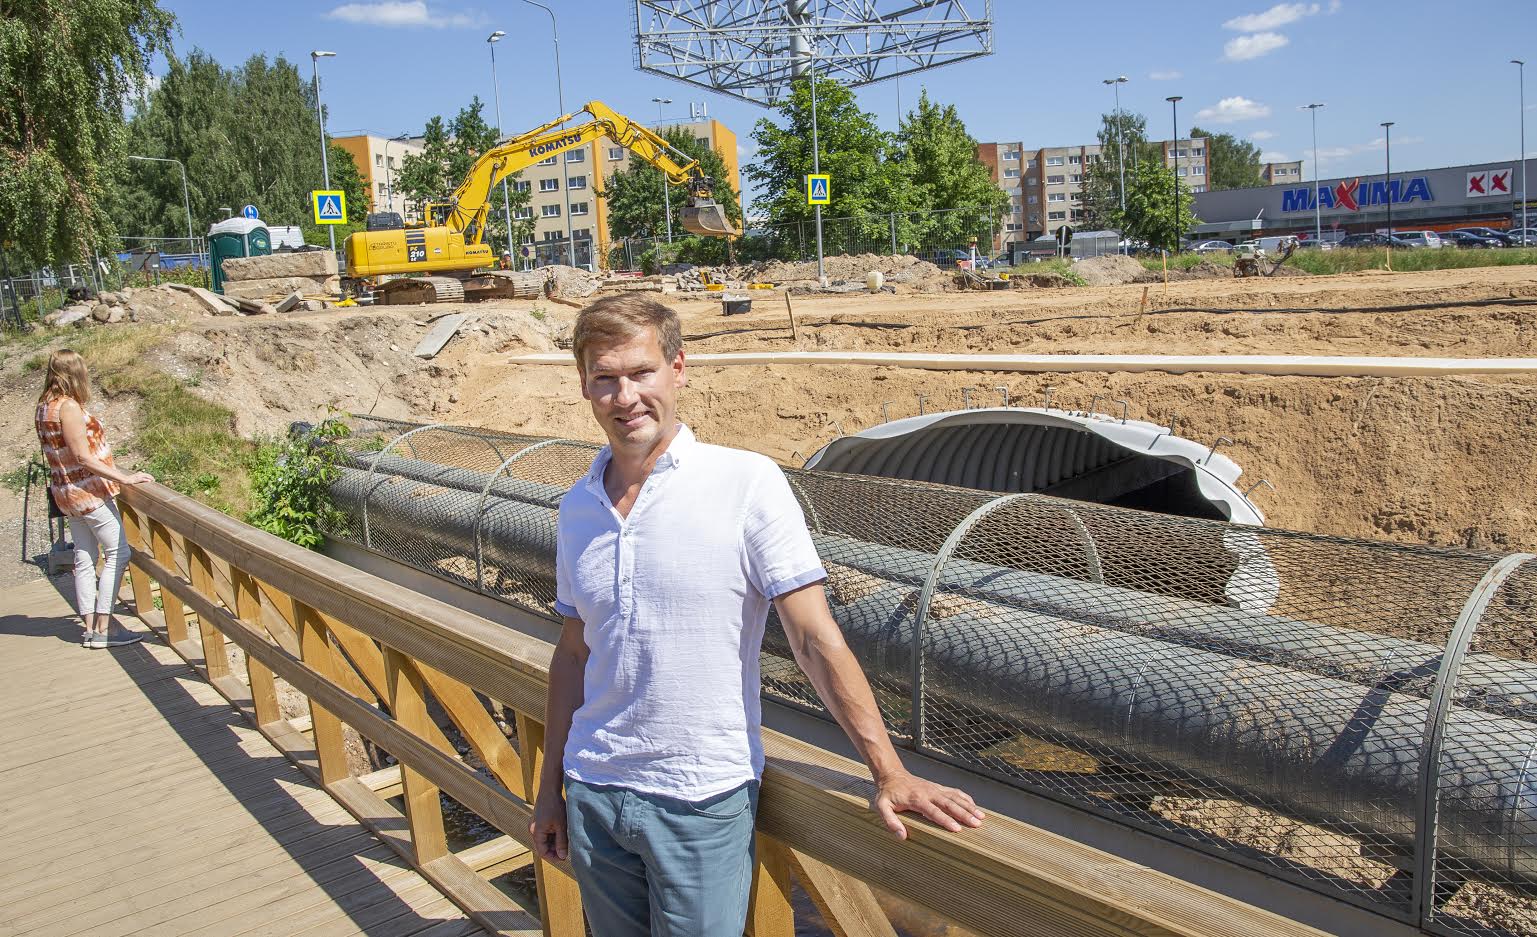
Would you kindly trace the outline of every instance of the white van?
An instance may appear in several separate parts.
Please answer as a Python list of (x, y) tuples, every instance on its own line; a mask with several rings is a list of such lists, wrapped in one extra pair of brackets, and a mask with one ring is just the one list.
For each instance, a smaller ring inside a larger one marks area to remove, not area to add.
[(1298, 241), (1295, 236), (1289, 235), (1285, 236), (1265, 236), (1238, 244), (1239, 250), (1251, 246), (1263, 251), (1268, 255), (1272, 256), (1283, 251), (1283, 244)]

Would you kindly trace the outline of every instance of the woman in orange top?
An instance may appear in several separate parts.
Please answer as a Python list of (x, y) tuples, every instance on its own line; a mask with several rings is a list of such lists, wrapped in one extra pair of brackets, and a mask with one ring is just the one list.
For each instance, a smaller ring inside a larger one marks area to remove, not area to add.
[[(50, 493), (66, 517), (74, 545), (74, 578), (76, 605), (85, 629), (81, 645), (92, 649), (133, 643), (143, 636), (121, 628), (111, 629), (111, 612), (130, 553), (115, 500), (122, 484), (131, 485), (154, 481), (147, 472), (126, 473), (116, 468), (100, 422), (83, 409), (89, 398), (89, 378), (81, 355), (64, 348), (51, 354), (36, 412), (35, 422), (44, 457), (50, 469)], [(99, 576), (96, 569), (98, 551), (104, 560)]]

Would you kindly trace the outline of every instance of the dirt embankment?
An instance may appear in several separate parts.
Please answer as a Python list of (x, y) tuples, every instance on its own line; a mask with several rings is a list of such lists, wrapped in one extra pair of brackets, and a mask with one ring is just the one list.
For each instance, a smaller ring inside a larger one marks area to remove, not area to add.
[[(1012, 402), (1037, 403), (1048, 384), (1059, 406), (1127, 399), (1131, 415), (1165, 422), (1177, 412), (1182, 435), (1215, 442), (1244, 467), (1248, 485), (1267, 478), (1279, 490), (1254, 495), (1274, 525), (1333, 534), (1499, 549), (1537, 548), (1537, 514), (1528, 497), (1537, 482), (1528, 449), (1537, 417), (1537, 378), (1315, 379), (1234, 375), (1096, 374), (1029, 375), (806, 366), (715, 368), (693, 366), (682, 413), (704, 438), (753, 448), (789, 462), (804, 459), (839, 432), (851, 433), (881, 421), (883, 403), (892, 418), (916, 413), (921, 394), (929, 411), (960, 407), (966, 387), (974, 404), (999, 403), (1005, 386)], [(1509, 267), (1392, 275), (1361, 275), (1257, 281), (1205, 280), (1151, 286), (1144, 310), (1141, 284), (1059, 291), (792, 297), (800, 344), (792, 340), (783, 293), (756, 297), (750, 315), (723, 317), (718, 297), (678, 294), (661, 297), (681, 311), (690, 351), (865, 349), (1071, 353), (1325, 354), (1537, 357), (1537, 304), (1537, 270)], [(511, 365), (513, 354), (558, 349), (576, 310), (543, 301), (341, 310), (282, 317), (195, 318), (183, 321), (151, 353), (154, 362), (200, 394), (231, 408), (244, 435), (279, 433), (294, 419), (317, 420), (332, 409), (591, 439), (596, 433), (571, 369)], [(34, 449), (30, 421), (37, 374), (24, 368), (24, 354), (0, 364), (0, 459), (7, 470)], [(436, 313), (466, 310), (479, 317), (430, 362), (411, 355)], [(106, 399), (97, 404), (115, 440), (129, 439), (133, 401)], [(1428, 307), (1386, 312), (1331, 311), (1406, 305)]]

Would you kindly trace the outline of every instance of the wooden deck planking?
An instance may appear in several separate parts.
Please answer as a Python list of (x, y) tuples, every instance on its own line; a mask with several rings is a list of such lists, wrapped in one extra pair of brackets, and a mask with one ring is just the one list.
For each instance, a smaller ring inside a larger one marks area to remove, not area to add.
[[(157, 638), (115, 649), (87, 650), (78, 645), (79, 628), (52, 582), (44, 580), (0, 594), (0, 706), (9, 717), (0, 728), (0, 786), (7, 792), (0, 834), (0, 932), (9, 935), (246, 935), (275, 934), (455, 937), (485, 932), (288, 761)], [(123, 615), (129, 627), (144, 631), (142, 624)]]

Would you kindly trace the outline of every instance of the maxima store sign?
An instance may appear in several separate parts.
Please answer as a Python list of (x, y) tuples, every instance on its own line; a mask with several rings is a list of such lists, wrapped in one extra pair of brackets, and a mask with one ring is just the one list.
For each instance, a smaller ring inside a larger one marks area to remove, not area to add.
[[(1371, 206), (1417, 202), (1435, 202), (1427, 176), (1416, 176), (1405, 179), (1367, 181), (1360, 178), (1342, 180), (1332, 185), (1319, 185), (1315, 191), (1306, 187), (1286, 190), (1283, 194), (1281, 211), (1285, 213), (1311, 211), (1318, 209), (1356, 211)], [(1471, 188), (1473, 174), (1469, 174), (1469, 184)]]

